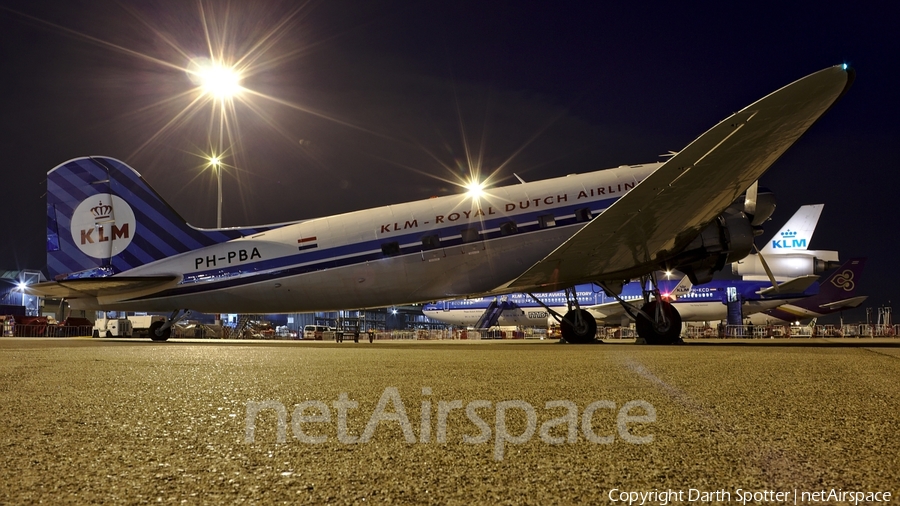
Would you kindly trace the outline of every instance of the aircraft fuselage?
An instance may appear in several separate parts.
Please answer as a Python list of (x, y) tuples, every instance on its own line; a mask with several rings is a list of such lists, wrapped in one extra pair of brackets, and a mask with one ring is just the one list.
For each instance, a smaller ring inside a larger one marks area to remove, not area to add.
[(362, 308), (429, 301), (476, 293), (501, 293), (503, 286), (545, 256), (662, 164), (655, 163), (622, 167), (487, 190), (479, 197), (462, 194), (376, 208), (299, 222), (172, 256), (131, 269), (127, 276), (155, 276), (183, 272), (182, 282), (168, 290), (126, 301), (83, 299), (73, 300), (73, 307), (115, 310), (166, 311), (182, 307), (211, 312), (266, 313), (333, 310), (347, 307)]

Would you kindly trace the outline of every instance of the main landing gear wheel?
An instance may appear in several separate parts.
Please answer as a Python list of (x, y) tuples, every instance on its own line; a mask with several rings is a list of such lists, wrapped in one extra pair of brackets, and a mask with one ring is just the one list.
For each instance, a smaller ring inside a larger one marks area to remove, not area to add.
[(164, 322), (162, 321), (154, 321), (149, 328), (149, 334), (150, 338), (154, 341), (166, 341), (170, 337), (171, 333), (171, 327), (168, 327), (158, 333), (157, 331), (163, 326)]
[[(660, 301), (651, 301), (643, 306), (635, 321), (636, 329), (639, 337), (644, 339), (647, 344), (676, 344), (682, 342), (680, 336), (682, 325), (681, 316), (671, 303)], [(653, 317), (655, 321), (647, 319), (644, 313)], [(661, 312), (664, 318), (658, 316), (657, 311)], [(657, 307), (658, 303), (662, 305)]]
[(563, 339), (568, 343), (577, 344), (584, 344), (594, 342), (597, 328), (596, 320), (588, 311), (581, 309), (569, 311), (561, 321), (560, 326)]

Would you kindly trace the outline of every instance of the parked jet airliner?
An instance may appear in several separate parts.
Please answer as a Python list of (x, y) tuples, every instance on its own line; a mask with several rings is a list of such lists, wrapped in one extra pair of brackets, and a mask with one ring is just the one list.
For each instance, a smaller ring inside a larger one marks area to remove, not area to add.
[[(684, 321), (725, 320), (725, 296), (727, 288), (732, 287), (742, 296), (744, 315), (777, 307), (792, 300), (815, 295), (817, 291), (816, 276), (805, 276), (780, 285), (776, 292), (767, 281), (714, 280), (701, 286), (690, 286), (689, 282), (677, 296), (677, 289), (669, 290), (666, 282), (659, 282), (662, 297), (668, 299)], [(495, 326), (525, 326), (546, 327), (551, 314), (527, 294), (515, 293), (496, 297), (481, 297), (443, 301), (424, 305), (421, 312), (429, 318), (454, 325), (479, 328), (489, 328)], [(608, 325), (629, 324), (627, 314), (616, 298), (608, 296), (597, 285), (579, 285), (575, 287), (579, 306), (589, 312), (596, 320)], [(563, 314), (568, 310), (566, 295), (563, 291), (541, 294), (534, 294), (536, 298), (547, 303), (555, 312)], [(639, 281), (633, 281), (625, 286), (620, 295), (626, 302), (642, 302), (644, 290)]]
[[(621, 293), (616, 296), (606, 295), (600, 287), (592, 284), (578, 285), (574, 288), (574, 293), (567, 294), (563, 291), (544, 293), (515, 293), (499, 296), (477, 297), (465, 299), (448, 300), (425, 304), (422, 308), (423, 314), (429, 318), (448, 324), (479, 328), (488, 328), (496, 326), (548, 326), (548, 318), (553, 317), (553, 313), (564, 314), (568, 311), (567, 305), (574, 301), (575, 296), (580, 307), (590, 313), (597, 321), (610, 325), (618, 325), (623, 318), (627, 319), (624, 307), (619, 300), (637, 304), (643, 302), (645, 290), (652, 289), (649, 282), (643, 289), (640, 281), (632, 281), (625, 285)], [(682, 294), (687, 293), (692, 286), (686, 276), (674, 289), (664, 282), (658, 284), (663, 298), (672, 299), (675, 293)]]
[[(768, 281), (714, 280), (701, 286), (692, 287), (685, 276), (674, 288), (672, 282), (659, 282), (662, 297), (668, 299), (681, 316), (682, 321), (701, 321), (724, 320), (726, 316), (726, 295), (728, 288), (734, 288), (741, 298), (743, 314), (747, 315), (774, 308), (800, 298), (813, 296), (818, 292), (817, 276), (812, 275), (801, 277), (779, 285), (779, 290), (774, 290)], [(547, 326), (550, 313), (527, 294), (516, 293), (497, 297), (481, 297), (437, 302), (423, 306), (423, 315), (444, 323), (479, 328), (489, 328), (493, 326)], [(597, 319), (607, 325), (630, 324), (622, 305), (613, 297), (608, 296), (596, 285), (578, 285), (576, 289), (579, 305)], [(563, 314), (567, 311), (567, 299), (563, 291), (543, 294), (534, 294), (537, 299), (544, 301), (556, 312)], [(646, 287), (642, 288), (641, 282), (631, 282), (625, 286), (620, 298), (628, 302), (641, 302)]]
[(858, 307), (866, 300), (867, 296), (859, 295), (857, 290), (866, 259), (862, 258), (851, 258), (843, 264), (832, 274), (826, 279), (821, 282), (817, 294), (811, 297), (795, 300), (771, 309), (751, 315), (749, 320), (755, 325), (778, 324), (786, 324), (797, 321), (802, 321)]
[[(170, 318), (152, 328), (153, 339), (166, 340), (181, 311), (268, 313), (378, 307), (484, 294), (557, 290), (588, 282), (598, 283), (611, 293), (618, 293), (625, 282), (660, 269), (679, 269), (696, 282), (711, 279), (712, 273), (750, 253), (754, 228), (769, 215), (755, 205), (732, 205), (849, 88), (855, 73), (844, 64), (813, 73), (770, 94), (724, 119), (664, 163), (634, 165), (487, 190), (482, 194), (461, 194), (279, 225), (211, 230), (192, 228), (131, 168), (119, 160), (98, 156), (79, 158), (64, 163), (48, 172), (48, 269), (55, 280), (31, 286), (29, 293), (67, 298), (72, 308), (135, 311), (172, 311)], [(643, 306), (638, 325), (641, 336), (653, 343), (677, 340), (682, 322), (670, 305), (653, 301)], [(592, 341), (597, 326), (590, 314), (576, 307), (566, 315), (562, 327), (567, 342)]]

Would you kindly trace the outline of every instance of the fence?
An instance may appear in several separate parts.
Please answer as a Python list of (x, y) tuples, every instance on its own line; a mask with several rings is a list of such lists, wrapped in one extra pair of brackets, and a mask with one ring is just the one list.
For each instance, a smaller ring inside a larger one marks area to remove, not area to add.
[[(685, 325), (682, 334), (686, 338), (741, 338), (830, 337), (845, 337), (864, 338), (900, 336), (900, 325), (858, 325), (778, 326), (731, 325), (720, 327), (710, 327)], [(491, 339), (541, 339), (549, 337), (547, 333), (532, 329), (521, 332), (507, 332), (480, 330), (457, 331), (443, 330), (389, 331), (373, 332), (373, 340), (441, 340), (464, 339), (472, 340)], [(91, 336), (92, 326), (63, 326), (41, 323), (28, 325), (4, 324), (2, 335), (10, 337), (74, 337)], [(221, 339), (222, 331), (220, 327), (201, 325), (185, 329), (175, 326), (173, 337)], [(630, 327), (598, 327), (597, 337), (604, 340), (631, 339), (637, 337), (634, 329)], [(263, 337), (252, 337), (258, 339), (297, 339), (289, 336), (267, 335)], [(360, 332), (359, 339), (364, 341), (369, 339), (368, 332)], [(353, 340), (353, 334), (344, 332), (344, 341)]]
[(82, 337), (91, 336), (92, 330), (92, 326), (61, 326), (45, 324), (35, 324), (27, 325), (22, 324), (18, 325), (11, 325), (8, 329), (4, 326), (3, 336), (12, 337)]
[(682, 336), (688, 338), (774, 338), (797, 337), (819, 338), (826, 337), (895, 337), (900, 336), (900, 325), (872, 325), (860, 324), (839, 326), (829, 325), (803, 326), (789, 325), (772, 325), (768, 326), (756, 325), (730, 325), (713, 327), (686, 325), (683, 329)]
[(631, 327), (600, 327), (598, 330), (597, 337), (604, 340), (613, 339), (633, 339), (637, 337), (635, 329)]

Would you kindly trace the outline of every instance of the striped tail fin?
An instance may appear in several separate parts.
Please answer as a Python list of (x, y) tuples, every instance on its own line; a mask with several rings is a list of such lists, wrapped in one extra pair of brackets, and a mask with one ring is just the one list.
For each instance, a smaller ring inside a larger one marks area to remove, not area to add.
[(47, 173), (47, 265), (52, 279), (68, 279), (111, 276), (168, 257), (272, 228), (204, 230), (189, 225), (147, 184), (137, 171), (120, 161), (106, 157), (84, 157), (65, 162)]

